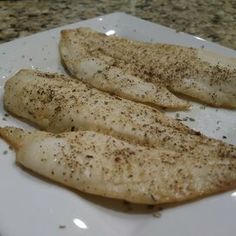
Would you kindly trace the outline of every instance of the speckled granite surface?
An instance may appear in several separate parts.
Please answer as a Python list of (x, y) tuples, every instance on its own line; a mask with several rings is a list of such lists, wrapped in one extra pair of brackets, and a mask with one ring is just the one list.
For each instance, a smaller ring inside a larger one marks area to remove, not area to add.
[(236, 49), (236, 0), (157, 0), (153, 1), (145, 0), (133, 0), (117, 1), (101, 0), (97, 1), (93, 0), (83, 0), (79, 1), (75, 0), (64, 0), (46, 1), (32, 0), (30, 1), (22, 0), (20, 1), (0, 1), (0, 42), (4, 42), (9, 41), (15, 38), (25, 36), (37, 32), (74, 22), (117, 11), (122, 11), (156, 23), (164, 25), (175, 29), (178, 31), (182, 31), (190, 33), (218, 43), (231, 48)]

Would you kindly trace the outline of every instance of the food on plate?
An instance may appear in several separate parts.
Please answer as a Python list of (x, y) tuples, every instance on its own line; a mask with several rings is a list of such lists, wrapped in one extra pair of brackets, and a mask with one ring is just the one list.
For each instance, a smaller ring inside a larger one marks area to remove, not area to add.
[(202, 49), (189, 48), (180, 46), (156, 43), (148, 43), (130, 40), (113, 36), (108, 36), (90, 29), (82, 27), (78, 29), (63, 30), (61, 34), (60, 49), (61, 58), (71, 74), (99, 89), (110, 92), (129, 99), (146, 103), (151, 103), (163, 107), (181, 109), (186, 109), (190, 105), (177, 97), (171, 93), (175, 92), (190, 96), (208, 104), (219, 107), (236, 108), (236, 59), (227, 57)]
[[(146, 103), (155, 106), (185, 110), (190, 107), (189, 103), (179, 98), (172, 93), (164, 86), (157, 86), (151, 82), (145, 81), (118, 67), (114, 64), (114, 60), (111, 56), (96, 55), (92, 55), (89, 48), (85, 44), (83, 38), (71, 35), (68, 31), (63, 31), (60, 43), (60, 50), (63, 61), (71, 74), (94, 87), (107, 92), (112, 93), (125, 98), (139, 102)], [(71, 41), (71, 36), (76, 37), (76, 45), (74, 45), (74, 41)]]
[(16, 161), (25, 167), (45, 177), (73, 188), (84, 192), (99, 195), (106, 197), (121, 199), (136, 203), (155, 204), (177, 202), (189, 200), (230, 189), (236, 186), (236, 157), (215, 158), (213, 155), (206, 161), (204, 155), (197, 158), (187, 156), (174, 151), (161, 148), (152, 148), (136, 145), (105, 135), (91, 131), (80, 131), (55, 134), (39, 131), (28, 132), (18, 128), (8, 127), (0, 128), (0, 136), (9, 142), (16, 149)]
[(113, 96), (90, 87), (78, 80), (74, 80), (67, 76), (30, 70), (21, 70), (6, 82), (4, 94), (4, 103), (5, 107), (9, 112), (36, 124), (42, 129), (55, 133), (68, 131), (89, 130), (111, 135), (129, 142), (156, 148), (160, 147), (197, 158), (204, 157), (206, 161), (210, 158), (227, 158), (235, 157), (236, 153), (236, 148), (232, 145), (213, 139), (207, 137), (198, 132), (191, 129), (176, 120), (149, 106)]

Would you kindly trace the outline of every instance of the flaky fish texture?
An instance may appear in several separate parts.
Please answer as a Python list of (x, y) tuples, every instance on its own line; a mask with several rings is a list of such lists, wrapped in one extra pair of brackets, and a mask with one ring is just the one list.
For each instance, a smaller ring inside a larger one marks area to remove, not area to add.
[(175, 45), (171, 45), (156, 43), (147, 43), (130, 40), (113, 36), (107, 36), (87, 28), (80, 27), (79, 29), (63, 30), (61, 34), (60, 49), (61, 56), (64, 63), (72, 75), (87, 82), (93, 86), (102, 90), (109, 91), (123, 97), (143, 102), (153, 103), (159, 106), (180, 109), (184, 109), (188, 107), (187, 103), (173, 95), (171, 92), (175, 92), (190, 96), (208, 104), (219, 107), (236, 108), (236, 59), (227, 57), (201, 49), (189, 48)]
[(90, 87), (78, 80), (71, 79), (70, 77), (57, 74), (45, 73), (32, 70), (21, 70), (14, 76), (7, 81), (5, 85), (4, 100), (5, 107), (9, 112), (36, 124), (42, 129), (55, 133), (80, 130), (90, 130), (114, 136), (132, 143), (154, 147), (162, 147), (166, 149), (175, 151), (182, 154), (197, 158), (201, 156), (205, 158), (206, 164), (210, 157), (221, 158), (231, 158), (236, 156), (236, 147), (217, 140), (209, 138), (173, 119), (168, 117), (156, 109), (146, 105), (117, 97), (113, 96)]
[(236, 186), (236, 158), (220, 158), (210, 157), (206, 163), (203, 156), (196, 158), (192, 158), (173, 151), (160, 148), (155, 149), (131, 144), (109, 136), (90, 131), (80, 131), (55, 134), (38, 131), (28, 132), (18, 128), (7, 127), (5, 128), (0, 128), (0, 136), (9, 142), (16, 150), (16, 161), (25, 167), (43, 176), (67, 186), (84, 192), (107, 197), (126, 200), (130, 202), (144, 204), (154, 204), (179, 202), (193, 199), (230, 189)]

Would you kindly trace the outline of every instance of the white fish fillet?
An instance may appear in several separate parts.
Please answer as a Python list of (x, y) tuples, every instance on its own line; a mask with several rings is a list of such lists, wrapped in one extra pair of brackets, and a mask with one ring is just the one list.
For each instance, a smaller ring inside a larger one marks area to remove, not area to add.
[(99, 195), (106, 197), (121, 199), (136, 203), (154, 204), (178, 202), (184, 201), (231, 189), (236, 186), (236, 158), (221, 158), (209, 157), (207, 163), (202, 155), (198, 158), (190, 158), (182, 154), (160, 148), (155, 149), (133, 145), (115, 138), (90, 131), (82, 131), (57, 134), (53, 134), (39, 131), (27, 132), (18, 128), (9, 127), (5, 128), (0, 128), (0, 136), (12, 144), (16, 150), (16, 161), (25, 167), (45, 177), (73, 188), (84, 192)]
[[(111, 76), (112, 72), (109, 72), (113, 66), (120, 69), (118, 73), (127, 77), (131, 75), (137, 78), (137, 84), (141, 80), (151, 83), (161, 89), (161, 93), (157, 93), (160, 102), (157, 105), (169, 107), (168, 104), (170, 101), (170, 107), (184, 108), (183, 103), (181, 106), (178, 99), (174, 105), (174, 97), (168, 92), (168, 98), (166, 101), (166, 91), (177, 92), (197, 99), (211, 105), (221, 107), (236, 108), (236, 58), (230, 58), (201, 49), (196, 49), (173, 45), (155, 43), (155, 44), (133, 41), (113, 36), (107, 36), (87, 28), (80, 27), (79, 29), (63, 30), (61, 35), (60, 50), (63, 61), (71, 74), (86, 81), (97, 88), (112, 92), (112, 83), (116, 88), (119, 83), (120, 89), (116, 94), (126, 97), (129, 92), (122, 86), (123, 80), (119, 80), (115, 75)], [(90, 73), (92, 66), (96, 68)], [(99, 75), (98, 70), (104, 71)], [(94, 61), (90, 62), (93, 57)]]
[(36, 124), (41, 128), (47, 131), (58, 133), (66, 131), (83, 130), (91, 130), (96, 131), (126, 140), (129, 142), (156, 147), (160, 147), (197, 158), (204, 156), (207, 163), (207, 159), (214, 156), (218, 158), (227, 156), (230, 157), (236, 156), (236, 148), (232, 145), (226, 144), (220, 141), (209, 138), (187, 127), (174, 119), (168, 117), (159, 111), (151, 107), (107, 94), (93, 88), (90, 88), (81, 82), (62, 75), (45, 73), (31, 70), (21, 70), (17, 74), (7, 81), (5, 85), (4, 102), (5, 108), (12, 113)]
[(164, 86), (157, 86), (151, 82), (147, 82), (116, 66), (113, 57), (105, 56), (101, 53), (91, 53), (91, 48), (87, 47), (83, 37), (81, 37), (75, 32), (62, 31), (62, 35), (59, 48), (60, 48), (61, 56), (64, 63), (71, 74), (98, 89), (135, 101), (166, 108), (189, 109), (189, 103), (180, 99), (173, 94)]

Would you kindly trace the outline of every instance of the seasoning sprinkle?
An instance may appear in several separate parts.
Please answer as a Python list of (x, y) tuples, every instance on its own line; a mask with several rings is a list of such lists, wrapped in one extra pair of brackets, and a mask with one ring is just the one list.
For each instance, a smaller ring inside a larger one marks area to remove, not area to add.
[(189, 117), (189, 120), (193, 122), (194, 120), (195, 122), (195, 119), (191, 117)]
[(175, 115), (176, 118), (179, 118), (180, 116), (179, 112), (178, 114), (177, 112)]
[(66, 227), (66, 225), (59, 225), (60, 230), (61, 229), (65, 229)]
[(160, 218), (161, 217), (161, 213), (158, 211), (152, 214), (152, 216), (156, 218)]

